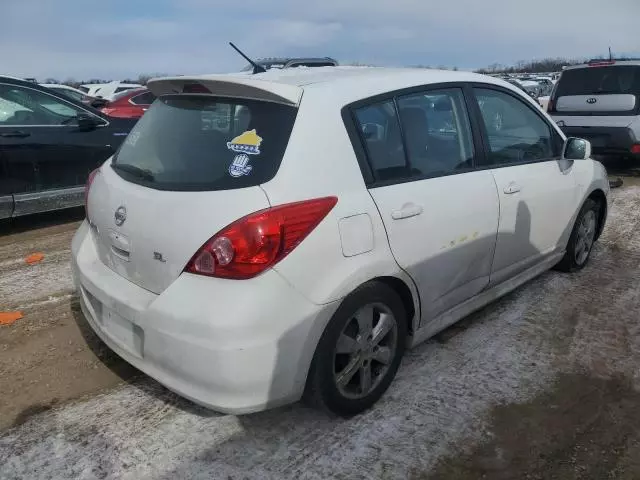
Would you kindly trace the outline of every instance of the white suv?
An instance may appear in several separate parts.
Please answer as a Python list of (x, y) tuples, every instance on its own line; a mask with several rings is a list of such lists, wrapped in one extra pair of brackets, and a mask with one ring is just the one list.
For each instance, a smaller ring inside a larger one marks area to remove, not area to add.
[(595, 154), (627, 156), (640, 160), (640, 61), (593, 60), (587, 64), (567, 68), (561, 75), (549, 100), (548, 111), (564, 132), (570, 136), (577, 136), (590, 140)]
[(389, 387), (406, 350), (555, 265), (567, 272), (583, 268), (606, 220), (609, 187), (604, 167), (591, 159), (588, 141), (566, 138), (535, 102), (506, 82), (471, 73), (334, 67), (273, 71), (257, 75), (181, 77), (152, 80), (148, 85), (158, 99), (134, 128), (117, 154), (91, 175), (87, 190), (87, 218), (73, 239), (73, 268), (84, 314), (93, 329), (120, 356), (181, 395), (222, 412), (245, 413), (292, 402), (304, 396), (340, 415), (351, 415), (370, 407)]

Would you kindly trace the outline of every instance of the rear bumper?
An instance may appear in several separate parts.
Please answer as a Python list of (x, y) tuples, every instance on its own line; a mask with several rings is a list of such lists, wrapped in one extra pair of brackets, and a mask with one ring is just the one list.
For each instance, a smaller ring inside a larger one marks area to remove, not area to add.
[(594, 154), (607, 155), (632, 155), (631, 148), (634, 144), (640, 143), (640, 140), (636, 138), (634, 131), (627, 127), (591, 127), (569, 126), (562, 126), (561, 129), (567, 137), (576, 137), (583, 138), (590, 141), (592, 145), (592, 150)]
[(135, 285), (106, 267), (98, 258), (90, 229), (85, 221), (72, 241), (73, 271), (84, 314), (89, 324), (101, 339), (122, 358), (177, 393), (198, 403), (218, 411), (235, 414), (252, 412), (296, 401), (302, 394), (309, 366), (319, 338), (327, 322), (337, 307), (337, 303), (319, 306), (310, 302), (289, 285), (277, 272), (270, 271), (249, 281), (228, 281), (184, 274), (158, 296)]

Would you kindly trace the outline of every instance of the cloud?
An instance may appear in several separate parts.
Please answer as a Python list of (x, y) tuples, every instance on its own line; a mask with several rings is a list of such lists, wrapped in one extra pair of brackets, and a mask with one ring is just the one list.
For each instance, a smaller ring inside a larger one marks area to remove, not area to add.
[(67, 0), (63, 3), (51, 0), (3, 0), (0, 39), (4, 73), (24, 76), (68, 78), (122, 78), (147, 72), (196, 73), (234, 71), (244, 66), (245, 61), (228, 47), (227, 42), (232, 40), (253, 57), (282, 56), (333, 56), (342, 61), (355, 61), (385, 65), (446, 65), (464, 68), (484, 66), (496, 62), (507, 64), (518, 61), (552, 56), (583, 57), (606, 53), (609, 46), (618, 52), (638, 52), (636, 24), (640, 14), (640, 0), (615, 0), (615, 8), (599, 0), (538, 0), (534, 3), (497, 0), (454, 0), (436, 3), (419, 0), (331, 0), (302, 4), (297, 0), (248, 0), (232, 3), (215, 0), (148, 0), (133, 2), (115, 0), (88, 5), (85, 0)]

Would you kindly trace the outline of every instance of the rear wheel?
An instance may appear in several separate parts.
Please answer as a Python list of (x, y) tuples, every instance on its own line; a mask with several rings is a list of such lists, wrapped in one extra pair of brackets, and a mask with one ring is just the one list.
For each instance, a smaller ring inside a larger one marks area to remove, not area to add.
[(347, 416), (357, 414), (371, 407), (387, 389), (395, 376), (405, 349), (407, 330), (405, 309), (399, 296), (387, 285), (375, 281), (364, 285), (345, 298), (326, 328), (317, 347), (310, 371), (305, 394), (307, 400), (338, 415)]
[(579, 213), (568, 243), (565, 255), (556, 268), (561, 271), (570, 272), (576, 271), (582, 269), (587, 263), (597, 234), (600, 205), (592, 199), (587, 199)]

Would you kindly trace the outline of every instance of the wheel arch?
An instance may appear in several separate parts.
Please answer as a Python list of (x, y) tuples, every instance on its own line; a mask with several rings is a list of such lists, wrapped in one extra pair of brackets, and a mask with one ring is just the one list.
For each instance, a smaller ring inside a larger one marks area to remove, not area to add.
[(419, 310), (420, 312), (419, 298), (416, 291), (415, 294), (404, 280), (397, 277), (389, 276), (382, 276), (371, 279), (369, 282), (376, 282), (383, 283), (396, 292), (400, 298), (407, 314), (407, 324), (408, 334), (412, 335), (418, 326), (419, 320)]
[(598, 217), (598, 226), (595, 239), (596, 240), (600, 237), (605, 225), (605, 221), (607, 217), (607, 211), (608, 207), (607, 202), (607, 198), (603, 190), (599, 189), (596, 189), (591, 192), (587, 198), (592, 200), (596, 202), (600, 207)]

